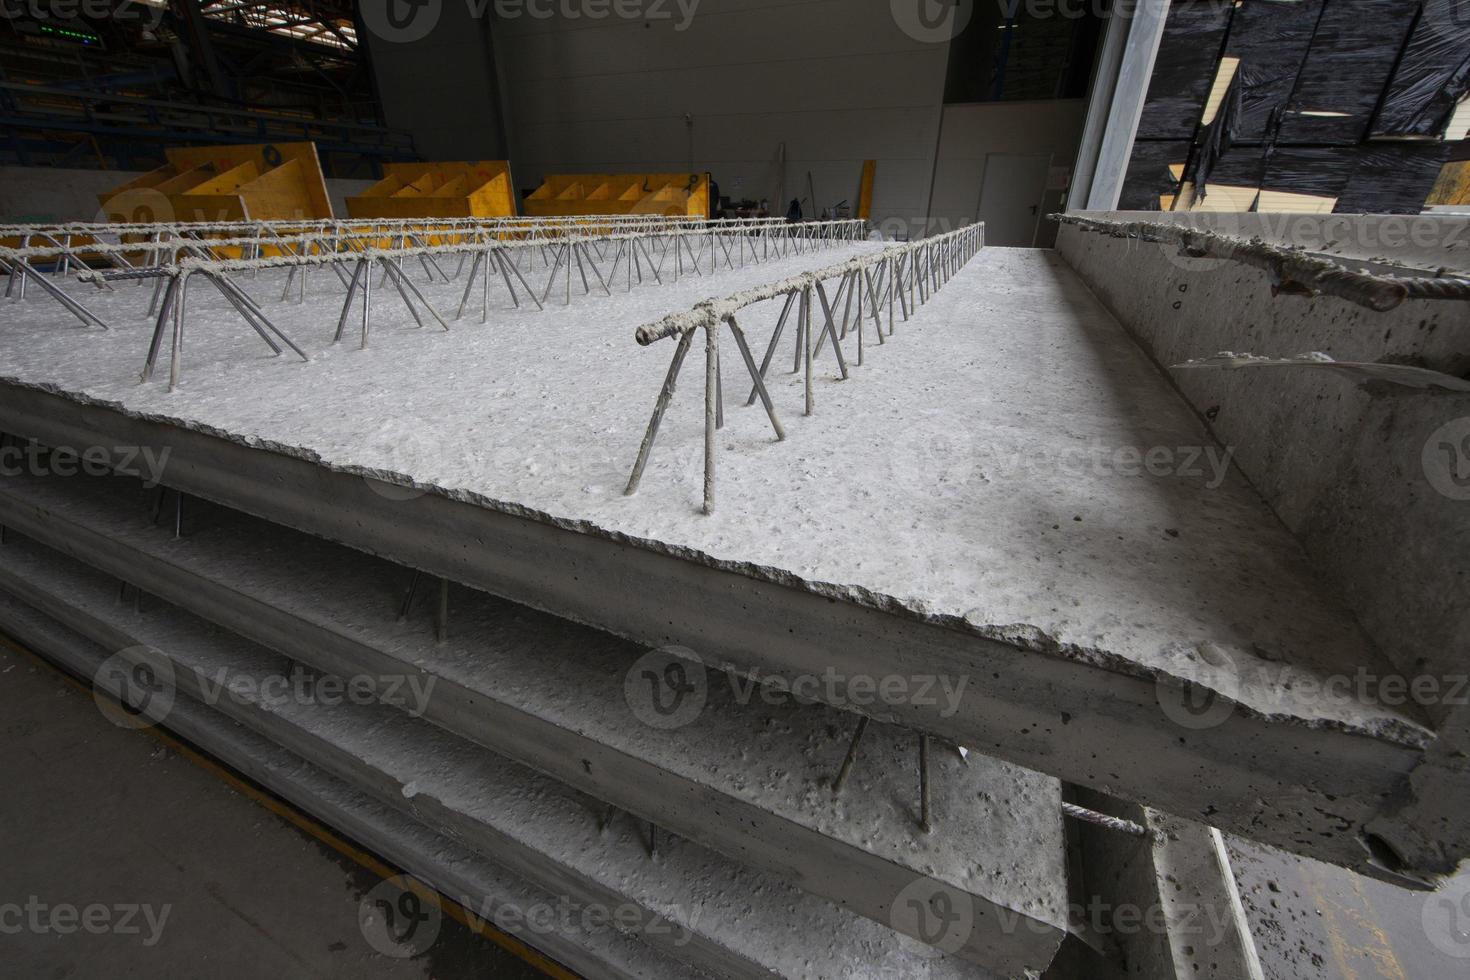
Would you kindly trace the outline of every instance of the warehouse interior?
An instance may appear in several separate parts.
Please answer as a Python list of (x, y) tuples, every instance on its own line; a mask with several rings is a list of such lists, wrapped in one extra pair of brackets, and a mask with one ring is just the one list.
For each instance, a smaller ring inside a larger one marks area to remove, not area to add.
[(0, 973), (20, 977), (924, 978), (928, 980), (1407, 980), (1470, 977), (1470, 34), (1467, 0), (0, 0), (0, 696), (4, 702)]

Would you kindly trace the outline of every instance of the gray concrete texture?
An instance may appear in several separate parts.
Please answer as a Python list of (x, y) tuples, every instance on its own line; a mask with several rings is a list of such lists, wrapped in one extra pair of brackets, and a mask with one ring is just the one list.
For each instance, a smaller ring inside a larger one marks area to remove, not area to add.
[[(579, 794), (413, 718), (393, 706), (271, 694), (271, 679), (285, 676), (284, 660), (164, 605), (137, 614), (116, 602), (112, 579), (18, 541), (7, 557), (7, 591), (93, 641), (100, 651), (149, 649), (136, 660), (173, 677), (171, 703), (150, 706), (169, 725), (186, 702), (200, 702), (327, 773), (524, 878), (568, 899), (574, 908), (614, 911), (620, 930), (690, 966), (728, 977), (839, 978), (873, 962), (902, 975), (947, 979), (1016, 976), (1049, 964), (1058, 937), (1012, 922), (1013, 941), (1037, 952), (1020, 954), (986, 943), (991, 965), (981, 970), (801, 893), (767, 875), (741, 868), (681, 838), (661, 834), (651, 856), (644, 826), (632, 820), (603, 820), (602, 807)], [(98, 683), (111, 687), (116, 677), (102, 661), (94, 671)]]
[[(645, 650), (624, 641), (455, 586), (448, 643), (437, 644), (420, 611), (407, 623), (394, 623), (408, 570), (196, 500), (187, 502), (189, 535), (175, 542), (148, 521), (150, 495), (128, 479), (50, 479), (18, 476), (6, 482), (1, 508), (11, 526), (158, 596), (320, 669), (342, 676), (411, 677), (424, 696), (408, 705), (428, 720), (741, 861), (795, 880), (802, 888), (883, 923), (892, 925), (894, 900), (918, 878), (932, 879), (973, 903), (981, 926), (1026, 920), (1027, 926), (990, 935), (981, 927), (965, 943), (979, 962), (1004, 965), (1015, 956), (1006, 946), (1055, 948), (1065, 930), (1065, 874), (1057, 781), (973, 754), (963, 763), (950, 748), (934, 748), (930, 782), (936, 832), (919, 832), (917, 739), (879, 725), (868, 732), (848, 787), (839, 796), (830, 789), (853, 729), (853, 718), (817, 704), (771, 703), (721, 675), (700, 678), (698, 713), (666, 720), (656, 715), (639, 685)], [(36, 575), (0, 560), (0, 577), (17, 593)], [(423, 586), (423, 610), (433, 605), (436, 586)], [(1050, 959), (1047, 951), (1032, 955), (1032, 966)]]
[[(1059, 250), (1147, 353), (1159, 364), (1286, 526), (1299, 538), (1323, 575), (1340, 587), (1362, 625), (1395, 669), (1392, 678), (1369, 678), (1370, 694), (1404, 697), (1400, 684), (1431, 683), (1435, 692), (1422, 700), (1443, 738), (1415, 778), (1415, 797), (1392, 827), (1379, 826), (1386, 859), (1452, 872), (1464, 852), (1465, 835), (1450, 828), (1450, 814), (1470, 807), (1470, 772), (1464, 761), (1469, 742), (1470, 608), (1465, 601), (1470, 551), (1470, 441), (1470, 394), (1446, 390), (1418, 389), (1313, 370), (1233, 371), (1169, 371), (1172, 366), (1225, 351), (1279, 358), (1319, 352), (1341, 361), (1415, 365), (1458, 380), (1470, 376), (1470, 311), (1463, 302), (1410, 301), (1384, 314), (1329, 297), (1274, 296), (1267, 274), (1223, 260), (1182, 257), (1175, 247), (1121, 240), (1068, 227), (1060, 239)], [(1470, 219), (1460, 216), (1196, 215), (1188, 219), (1194, 226), (1354, 260), (1388, 263), (1430, 275), (1440, 268), (1470, 269)]]
[[(195, 420), (171, 426), (152, 413), (122, 412), (13, 385), (1, 393), (14, 428), (55, 445), (172, 447), (169, 482), (182, 489), (647, 643), (688, 645), (709, 662), (786, 678), (840, 665), (851, 676), (910, 672), (984, 678), (952, 718), (922, 704), (884, 705), (875, 715), (946, 736), (977, 750), (1346, 865), (1391, 873), (1395, 867), (1363, 844), (1363, 827), (1397, 807), (1408, 773), (1421, 763), (1429, 732), (1417, 706), (1326, 702), (1281, 684), (1272, 656), (1313, 680), (1364, 665), (1381, 670), (1347, 610), (1316, 578), (1300, 548), (1237, 472), (1215, 490), (1184, 480), (1143, 480), (1120, 473), (1005, 467), (1005, 450), (1072, 452), (1090, 436), (1110, 444), (1202, 446), (1205, 430), (1087, 289), (1054, 257), (997, 248), (976, 260), (927, 308), (924, 341), (890, 345), (882, 361), (945, 383), (953, 397), (930, 396), (972, 440), (979, 477), (930, 486), (910, 521), (843, 521), (766, 456), (748, 456), (746, 471), (768, 482), (709, 521), (682, 521), (673, 540), (637, 540), (583, 521), (538, 515), (492, 494), (437, 487), (409, 501), (386, 501), (344, 454), (334, 472), (312, 447), (274, 443)], [(877, 507), (847, 460), (828, 453), (843, 438), (903, 442), (913, 425), (892, 409), (900, 394), (871, 383), (832, 386), (833, 409), (806, 421), (818, 431), (801, 443), (847, 504)], [(742, 537), (744, 561), (711, 559), (742, 521), (737, 506), (767, 509), (772, 484), (826, 534), (794, 536), (788, 546), (807, 553), (751, 559), (771, 542)], [(1187, 682), (1223, 698), (1225, 718), (1171, 718), (1168, 698)], [(1021, 388), (975, 384), (975, 371), (1014, 375), (997, 351), (1019, 362), (1046, 362), (1057, 374)], [(815, 577), (798, 569), (848, 553), (828, 546), (835, 540), (864, 547), (863, 559)], [(614, 519), (669, 515), (660, 497), (621, 501)], [(108, 399), (134, 400), (140, 389), (108, 382)], [(85, 336), (79, 356), (97, 356), (98, 340)], [(989, 549), (996, 560), (976, 569), (972, 553)], [(1234, 661), (1262, 668), (1241, 675), (1226, 669)], [(557, 508), (589, 505), (585, 492)], [(952, 561), (932, 560), (938, 548), (956, 552)], [(1060, 589), (1075, 602), (1064, 609), (1054, 598)], [(990, 330), (973, 330), (977, 309)]]

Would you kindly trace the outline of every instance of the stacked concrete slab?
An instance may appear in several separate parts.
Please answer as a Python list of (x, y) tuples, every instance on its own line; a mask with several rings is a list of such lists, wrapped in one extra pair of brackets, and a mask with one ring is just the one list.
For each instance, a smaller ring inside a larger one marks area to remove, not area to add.
[[(452, 636), (438, 643), (424, 607), (397, 621), (407, 570), (222, 508), (191, 501), (186, 535), (174, 539), (151, 521), (151, 495), (127, 478), (76, 480), (15, 477), (0, 490), (3, 522), (25, 537), (8, 545), (0, 565), (0, 588), (103, 646), (173, 679), (170, 688), (200, 700), (391, 805), (407, 800), (411, 812), (536, 881), (549, 860), (580, 903), (649, 909), (648, 935), (678, 940), (673, 951), (720, 975), (743, 975), (754, 961), (777, 975), (840, 976), (844, 942), (898, 963), (913, 952), (885, 933), (909, 923), (902, 906), (918, 885), (963, 898), (969, 922), (950, 951), (1003, 977), (1045, 968), (1068, 929), (1059, 788), (1056, 780), (981, 757), (948, 752), (931, 767), (932, 805), (944, 817), (943, 833), (920, 832), (915, 739), (887, 729), (867, 737), (860, 767), (841, 796), (831, 789), (853, 721), (827, 707), (768, 697), (742, 706), (731, 689), (711, 684), (699, 715), (676, 729), (642, 720), (638, 698), (624, 696), (646, 654), (623, 640), (456, 587), (449, 594)], [(290, 674), (285, 656), (328, 675), (371, 679), (385, 706), (327, 708), (261, 700), (269, 678)], [(621, 855), (604, 854), (598, 825), (611, 819), (607, 806), (637, 817), (620, 823)], [(833, 961), (802, 970), (815, 935), (830, 936)], [(116, 600), (120, 579), (149, 597), (141, 614)], [(553, 812), (515, 807), (529, 798), (559, 801)], [(723, 938), (697, 931), (700, 924), (741, 929)], [(698, 856), (674, 869), (674, 854)], [(940, 976), (943, 957), (923, 969)], [(801, 898), (783, 878), (817, 897)], [(675, 929), (654, 928), (673, 916)]]
[[(1434, 718), (1417, 706), (1324, 700), (1277, 682), (1387, 666), (1349, 609), (1238, 469), (1149, 480), (1119, 469), (1063, 465), (1093, 447), (1221, 448), (1100, 303), (1055, 255), (987, 249), (841, 382), (823, 377), (814, 413), (789, 412), (786, 441), (773, 445), (754, 410), (724, 412), (721, 508), (703, 516), (687, 466), (704, 433), (675, 399), (637, 497), (618, 492), (665, 368), (618, 346), (651, 311), (630, 302), (600, 310), (624, 336), (573, 307), (467, 334), (382, 328), (371, 349), (347, 353), (324, 343), (300, 369), (227, 357), (204, 365), (174, 392), (133, 384), (117, 363), (127, 337), (81, 332), (43, 314), (18, 324), (14, 368), (0, 386), (5, 431), (55, 447), (133, 448), (167, 460), (162, 491), (130, 477), (15, 476), (0, 486), (0, 522), (17, 535), (0, 553), (0, 582), (15, 629), (80, 670), (123, 651), (123, 664), (170, 677), (199, 740), (226, 755), (261, 745), (372, 805), (379, 831), (405, 819), (532, 889), (635, 910), (637, 956), (715, 975), (1019, 976), (1044, 970), (1060, 947), (1080, 943), (1105, 963), (1113, 953), (1073, 919), (1063, 810), (1076, 785), (1382, 876), (1433, 877), (1437, 866), (1381, 849), (1439, 740)], [(1102, 828), (1145, 849), (1117, 865), (1152, 895), (1186, 861), (1162, 849), (1202, 837), (1145, 808), (1122, 806)], [(297, 673), (366, 679), (374, 703), (328, 706), (263, 700), (258, 693)], [(621, 944), (569, 935), (557, 939), (568, 957), (636, 957)], [(902, 698), (873, 698), (874, 678), (930, 681)], [(772, 399), (785, 412), (801, 393), (801, 379), (771, 374)], [(1446, 852), (1460, 851), (1463, 816), (1432, 830)], [(1135, 954), (1180, 966), (1178, 951), (1162, 944)], [(426, 879), (458, 887), (431, 859), (417, 861)], [(202, 330), (194, 358), (229, 342)], [(780, 310), (740, 316), (753, 335)], [(605, 972), (659, 976), (657, 967), (607, 965)], [(36, 615), (68, 625), (51, 643)], [(285, 781), (276, 763), (249, 770)]]
[[(1378, 666), (1349, 662), (1344, 687), (1417, 708), (1431, 733), (1396, 796), (1356, 830), (1357, 841), (1383, 870), (1428, 878), (1455, 872), (1470, 846), (1463, 814), (1470, 812), (1470, 620), (1463, 601), (1466, 560), (1470, 554), (1470, 311), (1470, 218), (1463, 215), (1170, 215), (1125, 212), (1082, 215), (1115, 225), (1159, 221), (1226, 240), (1260, 242), (1358, 274), (1425, 283), (1424, 294), (1378, 309), (1283, 282), (1268, 270), (1183, 250), (1176, 244), (1117, 238), (1068, 224), (1059, 239), (1059, 250), (1208, 424), (1215, 439), (1234, 448), (1234, 461), (1286, 527), (1299, 539), (1320, 576), (1344, 596), (1378, 656)], [(1243, 356), (1219, 361), (1222, 350)]]

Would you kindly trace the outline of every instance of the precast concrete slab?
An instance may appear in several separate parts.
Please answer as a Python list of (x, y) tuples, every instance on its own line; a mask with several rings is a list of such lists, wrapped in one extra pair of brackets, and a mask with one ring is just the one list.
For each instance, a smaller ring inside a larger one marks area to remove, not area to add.
[[(679, 308), (673, 291), (529, 322), (442, 334), (386, 330), (368, 351), (319, 348), (311, 365), (245, 359), (233, 333), (202, 327), (188, 381), (175, 392), (136, 383), (127, 363), (146, 325), (82, 332), (38, 304), (7, 335), (8, 380), (0, 394), (6, 427), (56, 446), (168, 448), (168, 485), (652, 646), (679, 644), (706, 665), (784, 682), (833, 673), (840, 683), (830, 701), (1027, 766), (1309, 855), (1382, 874), (1414, 874), (1415, 863), (1388, 861), (1366, 827), (1392, 824), (1432, 735), (1418, 706), (1317, 696), (1331, 679), (1385, 666), (1342, 602), (1316, 578), (1306, 556), (1163, 377), (1073, 273), (1049, 253), (986, 249), (857, 366), (854, 347), (849, 381), (820, 380), (814, 415), (797, 418), (803, 387), (792, 375), (772, 373), (774, 406), (789, 421), (786, 441), (772, 443), (763, 413), (728, 406), (720, 436), (720, 506), (713, 515), (698, 514), (700, 428), (687, 399), (675, 398), (638, 496), (619, 493), (664, 370), (664, 359), (622, 345), (634, 323)], [(859, 704), (849, 688), (880, 677), (970, 676), (959, 710), (947, 717), (925, 703)], [(757, 347), (771, 335), (780, 302), (741, 317)], [(226, 312), (205, 306), (196, 312), (208, 324)], [(1196, 695), (1214, 701), (1203, 715), (1190, 709)]]
[[(1382, 656), (1383, 665), (1342, 671), (1319, 697), (1341, 699), (1363, 691), (1420, 705), (1438, 737), (1429, 762), (1416, 768), (1412, 798), (1391, 818), (1369, 828), (1386, 860), (1426, 872), (1452, 873), (1470, 848), (1466, 823), (1450, 815), (1470, 811), (1470, 697), (1470, 620), (1463, 598), (1470, 537), (1460, 440), (1470, 426), (1470, 304), (1452, 299), (1409, 298), (1384, 311), (1337, 296), (1286, 287), (1270, 272), (1231, 259), (1183, 254), (1179, 245), (1122, 237), (1135, 221), (1156, 220), (1155, 229), (1185, 226), (1210, 235), (1261, 240), (1311, 254), (1328, 253), (1347, 273), (1371, 258), (1370, 273), (1417, 277), (1446, 274), (1437, 284), (1451, 291), (1470, 254), (1470, 216), (1214, 214), (1196, 212), (1148, 217), (1138, 213), (1083, 215), (1102, 224), (1064, 225), (1058, 244), (1061, 255), (1171, 379), (1282, 522), (1300, 541), (1321, 577), (1339, 589)], [(1182, 367), (1190, 363), (1255, 367)]]
[[(287, 659), (162, 603), (137, 613), (116, 601), (112, 578), (22, 540), (7, 547), (4, 590), (117, 655), (125, 679), (146, 665), (155, 681), (144, 715), (168, 726), (174, 704), (186, 698), (204, 703), (309, 763), (562, 897), (577, 911), (593, 910), (670, 956), (723, 977), (839, 978), (867, 974), (931, 978), (1018, 977), (1045, 969), (1060, 938), (1017, 916), (1005, 926), (1028, 951), (989, 946), (994, 959), (985, 968), (953, 957), (977, 920), (996, 918), (994, 909), (953, 909), (964, 921), (944, 920), (928, 946), (795, 889), (785, 882), (720, 857), (697, 844), (615, 815), (599, 802), (390, 706), (334, 693), (322, 682), (299, 685)], [(917, 876), (906, 898), (928, 897), (934, 885)]]
[[(305, 664), (341, 677), (372, 678), (384, 698), (446, 729), (739, 861), (769, 871), (861, 915), (892, 925), (894, 901), (922, 877), (952, 890), (981, 913), (964, 949), (983, 965), (1043, 956), (1032, 945), (1056, 947), (1066, 929), (1066, 874), (1058, 781), (1006, 763), (936, 745), (930, 755), (927, 781), (932, 830), (923, 831), (918, 738), (880, 723), (866, 730), (842, 792), (832, 787), (855, 735), (855, 718), (809, 698), (797, 699), (694, 665), (686, 701), (665, 701), (664, 671), (676, 658), (458, 586), (449, 593), (446, 640), (439, 642), (429, 622), (439, 586), (424, 583), (408, 620), (397, 619), (410, 575), (399, 566), (208, 503), (188, 500), (183, 539), (152, 522), (150, 493), (128, 478), (15, 477), (0, 485), (0, 522), (103, 572)], [(28, 571), (11, 563), (22, 551), (0, 549), (0, 580), (21, 591)], [(936, 678), (930, 697), (955, 706), (965, 687)]]
[[(563, 906), (554, 892), (539, 888), (455, 841), (369, 796), (206, 705), (182, 695), (174, 700), (168, 714), (168, 728), (305, 812), (356, 841), (465, 908), (471, 914), (500, 931), (515, 936), (581, 974), (618, 980), (683, 980), (710, 976), (604, 923), (585, 923), (576, 915), (555, 931), (532, 926)], [(116, 675), (102, 669), (113, 653), (7, 594), (0, 594), (0, 629), (85, 680), (103, 675), (104, 689), (117, 696)], [(390, 952), (412, 951), (412, 945), (394, 946), (391, 933), (382, 935)]]

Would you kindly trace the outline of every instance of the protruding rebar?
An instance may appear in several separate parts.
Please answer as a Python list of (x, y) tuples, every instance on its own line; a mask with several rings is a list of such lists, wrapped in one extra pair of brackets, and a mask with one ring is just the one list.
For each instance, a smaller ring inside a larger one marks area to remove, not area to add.
[(869, 721), (868, 716), (860, 716), (856, 727), (851, 738), (847, 752), (836, 777), (833, 783), (833, 794), (840, 793), (846, 781), (856, 759), (860, 743)]

